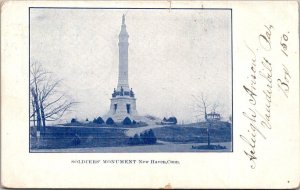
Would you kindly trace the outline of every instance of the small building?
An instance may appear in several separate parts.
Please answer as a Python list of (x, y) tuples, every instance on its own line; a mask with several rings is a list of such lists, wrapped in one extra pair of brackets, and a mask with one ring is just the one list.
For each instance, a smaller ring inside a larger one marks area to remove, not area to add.
[(212, 113), (208, 113), (207, 116), (207, 120), (210, 121), (219, 121), (221, 119), (221, 115), (215, 112), (210, 112)]

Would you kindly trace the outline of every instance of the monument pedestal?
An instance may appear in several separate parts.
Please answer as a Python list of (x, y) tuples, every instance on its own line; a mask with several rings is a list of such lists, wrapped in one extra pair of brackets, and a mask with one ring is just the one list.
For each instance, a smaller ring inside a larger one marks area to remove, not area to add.
[(134, 97), (126, 96), (115, 96), (117, 97), (112, 97), (111, 100), (110, 110), (107, 115), (105, 119), (109, 118), (110, 117), (116, 122), (121, 122), (127, 117), (131, 119), (132, 121), (134, 120), (138, 120), (137, 116), (138, 116), (136, 109), (136, 100)]

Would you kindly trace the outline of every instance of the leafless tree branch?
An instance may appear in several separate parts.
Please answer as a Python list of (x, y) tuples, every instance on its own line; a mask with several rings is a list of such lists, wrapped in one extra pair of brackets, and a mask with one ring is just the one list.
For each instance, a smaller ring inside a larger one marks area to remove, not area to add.
[[(58, 89), (62, 81), (61, 79), (59, 80), (54, 79), (53, 74), (43, 69), (41, 65), (37, 62), (32, 62), (30, 69), (30, 78), (31, 96), (31, 100), (34, 102), (32, 110), (30, 114), (30, 118), (40, 124), (43, 124), (43, 127), (45, 127), (45, 121), (54, 121), (59, 119), (77, 103), (67, 98), (65, 94), (58, 91)], [(40, 118), (36, 118), (37, 115)]]

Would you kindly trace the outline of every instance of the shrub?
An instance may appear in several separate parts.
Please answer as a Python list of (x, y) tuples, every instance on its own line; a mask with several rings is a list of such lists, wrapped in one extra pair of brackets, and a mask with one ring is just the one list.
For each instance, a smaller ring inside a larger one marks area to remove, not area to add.
[(133, 125), (136, 125), (137, 123), (134, 119), (132, 122)]
[(81, 141), (80, 140), (79, 136), (76, 134), (74, 138), (72, 140), (72, 145), (76, 145), (75, 146), (79, 145)]
[(104, 122), (104, 121), (101, 117), (97, 117), (99, 118), (93, 120), (93, 123), (99, 124), (103, 124)]
[(141, 143), (146, 144), (155, 144), (157, 140), (157, 139), (152, 129), (151, 129), (147, 131), (144, 131), (146, 132), (140, 134), (141, 142)]
[(132, 123), (129, 117), (127, 117), (123, 120), (123, 124), (126, 125), (131, 125)]
[(109, 125), (113, 125), (114, 124), (114, 120), (110, 117), (106, 120), (106, 124)]
[(133, 138), (131, 137), (129, 137), (128, 143), (129, 145), (133, 145)]
[(137, 134), (135, 134), (134, 137), (130, 137), (129, 140), (129, 144), (132, 145), (136, 145), (141, 144), (141, 140), (139, 135)]
[(157, 139), (152, 129), (145, 131), (139, 135), (137, 134), (134, 135), (134, 137), (130, 137), (129, 140), (129, 144), (131, 145), (148, 144), (155, 144), (157, 141)]
[(150, 129), (148, 133), (148, 143), (151, 144), (155, 144), (157, 141), (157, 139), (152, 129)]
[(173, 122), (171, 123), (177, 124), (177, 120), (176, 117), (170, 117), (170, 118), (166, 120), (169, 122)]
[(72, 118), (71, 121), (71, 123), (76, 123), (78, 121), (74, 118)]
[(140, 143), (143, 144), (147, 144), (147, 131), (142, 132), (144, 133), (140, 133)]

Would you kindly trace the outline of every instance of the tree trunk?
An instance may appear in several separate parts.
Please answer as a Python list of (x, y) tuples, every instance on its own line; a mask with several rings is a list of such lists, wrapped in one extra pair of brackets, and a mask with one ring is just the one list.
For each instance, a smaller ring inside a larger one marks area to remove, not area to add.
[(45, 122), (45, 118), (44, 109), (42, 102), (40, 104), (41, 113), (41, 117), (43, 126), (42, 132), (44, 133), (42, 133), (44, 136), (46, 124)]
[(36, 110), (37, 122), (37, 131), (40, 131), (41, 127), (41, 122), (40, 109), (39, 107), (37, 94), (35, 92), (33, 87), (31, 90), (31, 92), (33, 97)]
[(206, 106), (204, 106), (204, 111), (205, 117), (205, 121), (207, 121), (207, 115)]
[(32, 101), (33, 115), (33, 126), (36, 127), (36, 116), (35, 111), (36, 113), (34, 101), (33, 99)]
[(210, 134), (208, 129), (208, 147), (210, 147)]

